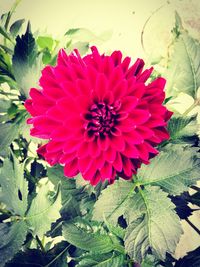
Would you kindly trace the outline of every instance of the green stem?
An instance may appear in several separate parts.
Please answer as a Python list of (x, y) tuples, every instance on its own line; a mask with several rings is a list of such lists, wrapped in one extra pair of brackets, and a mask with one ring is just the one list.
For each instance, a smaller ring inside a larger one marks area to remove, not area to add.
[(3, 209), (0, 208), (0, 213), (10, 216), (12, 216), (11, 212), (7, 210)]
[(51, 264), (55, 262), (58, 258), (64, 254), (71, 245), (70, 243), (65, 249), (62, 250), (64, 251), (62, 251), (51, 261), (46, 265), (43, 267), (47, 267), (51, 266)]
[(163, 4), (163, 5), (159, 7), (155, 10), (152, 12), (152, 14), (148, 17), (143, 26), (141, 33), (140, 39), (141, 45), (143, 49), (143, 50), (146, 54), (146, 51), (144, 45), (144, 35), (145, 29), (147, 25), (150, 20), (154, 15), (155, 14), (161, 9), (167, 5), (165, 4)]
[(41, 241), (37, 235), (36, 236), (36, 240), (39, 246), (44, 253), (45, 251), (45, 249)]
[(187, 109), (186, 110), (182, 115), (184, 116), (188, 115), (188, 113), (192, 111), (196, 106), (200, 104), (200, 99), (196, 99), (192, 105)]
[(196, 186), (191, 186), (192, 189), (198, 192), (200, 192), (200, 188)]
[(187, 218), (185, 219), (188, 224), (200, 235), (200, 230)]

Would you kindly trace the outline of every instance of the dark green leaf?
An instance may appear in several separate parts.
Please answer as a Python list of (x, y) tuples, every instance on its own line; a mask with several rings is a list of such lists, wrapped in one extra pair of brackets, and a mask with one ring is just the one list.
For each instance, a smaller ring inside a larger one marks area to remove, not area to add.
[(11, 101), (9, 100), (0, 99), (0, 113), (6, 113), (9, 108), (11, 104)]
[(28, 25), (27, 29), (25, 34), (20, 37), (18, 36), (16, 39), (16, 43), (14, 51), (13, 60), (13, 66), (14, 74), (15, 78), (23, 93), (28, 97), (28, 93), (30, 88), (36, 86), (39, 78), (41, 67), (41, 57), (37, 57), (37, 48), (34, 37), (33, 36), (30, 29), (30, 25)]
[(10, 33), (14, 36), (16, 36), (19, 32), (22, 26), (25, 21), (25, 19), (20, 19), (16, 21), (11, 25), (10, 29)]
[(147, 255), (143, 261), (142, 262), (141, 267), (163, 267), (159, 264), (159, 260), (156, 259), (155, 256), (151, 255)]
[(199, 125), (197, 124), (196, 120), (196, 116), (191, 116), (189, 117), (172, 117), (168, 123), (168, 130), (170, 134), (171, 139), (174, 140), (179, 139), (186, 136), (194, 136), (198, 130)]
[(12, 260), (12, 261), (7, 264), (6, 267), (58, 267), (66, 267), (68, 266), (66, 256), (67, 258), (67, 254), (68, 244), (66, 241), (61, 241), (63, 242), (58, 243), (51, 249), (46, 252), (41, 251), (36, 249), (29, 249), (23, 252), (18, 253)]
[(15, 254), (20, 250), (25, 240), (27, 231), (27, 227), (25, 222), (23, 221), (18, 221), (20, 222), (16, 222), (11, 225), (3, 223), (0, 224), (0, 233), (1, 237), (0, 242), (0, 266), (2, 266), (3, 267), (6, 262), (12, 259)]
[(117, 247), (116, 246), (110, 236), (106, 234), (101, 234), (98, 232), (94, 232), (90, 229), (92, 228), (85, 229), (87, 228), (82, 228), (74, 223), (64, 223), (63, 226), (63, 235), (66, 240), (71, 244), (81, 249), (95, 253), (107, 253), (115, 249)]
[(124, 261), (124, 255), (122, 255), (114, 253), (110, 253), (108, 254), (91, 254), (87, 255), (84, 257), (82, 257), (82, 259), (77, 266), (80, 267), (120, 267), (124, 266), (123, 267), (127, 266), (125, 262)]

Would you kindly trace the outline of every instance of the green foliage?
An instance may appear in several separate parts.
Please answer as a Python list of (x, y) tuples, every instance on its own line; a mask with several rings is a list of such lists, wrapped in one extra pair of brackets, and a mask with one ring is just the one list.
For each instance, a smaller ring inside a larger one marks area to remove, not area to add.
[(14, 75), (22, 93), (23, 94), (27, 97), (28, 97), (28, 92), (30, 88), (36, 85), (39, 78), (41, 67), (41, 57), (38, 56), (38, 51), (36, 43), (32, 33), (31, 34), (30, 24), (28, 24), (27, 29), (25, 34), (16, 38), (16, 43), (14, 51), (13, 59), (12, 59)]
[(170, 253), (174, 253), (177, 244), (179, 240), (182, 233), (181, 225), (178, 217), (174, 210), (175, 206), (170, 200), (167, 196), (167, 194), (157, 187), (148, 186), (143, 190), (139, 190), (139, 192), (133, 195), (131, 201), (131, 206), (125, 214), (128, 224), (124, 241), (125, 241), (125, 248), (128, 253), (130, 257), (137, 261), (141, 262), (144, 258), (148, 252), (149, 248), (160, 259), (165, 260), (166, 252)]
[(103, 254), (99, 255), (94, 254), (90, 255), (90, 254), (83, 257), (77, 266), (80, 267), (110, 267), (112, 266), (119, 267), (123, 266), (126, 267), (122, 264), (124, 264), (124, 256), (119, 254), (113, 253), (109, 253), (107, 254)]
[(14, 214), (17, 215), (24, 216), (25, 213), (27, 209), (28, 201), (27, 203), (28, 189), (28, 183), (24, 178), (24, 166), (23, 164), (19, 164), (15, 157), (13, 155), (13, 162), (8, 159), (5, 159), (3, 166), (0, 171), (0, 184), (1, 188), (0, 195), (0, 202), (3, 202), (6, 206), (6, 208)]
[(59, 212), (61, 208), (61, 196), (60, 189), (59, 185), (55, 194), (51, 195), (50, 194), (47, 184), (45, 184), (40, 186), (39, 188), (36, 196), (33, 200), (26, 216), (27, 223), (29, 224), (30, 229), (31, 229), (34, 236), (37, 235), (38, 237), (42, 237), (51, 227), (51, 223), (55, 221), (60, 217), (60, 213)]
[(20, 31), (24, 22), (25, 22), (25, 19), (20, 19), (16, 21), (10, 26), (10, 33), (11, 33), (13, 37), (17, 36), (17, 35)]
[(0, 223), (0, 233), (1, 237), (0, 242), (0, 266), (4, 266), (7, 261), (11, 260), (18, 251), (19, 251), (25, 240), (27, 230), (27, 226), (25, 222), (24, 221), (20, 221), (12, 224), (6, 223)]
[(191, 116), (189, 117), (172, 117), (168, 124), (168, 132), (169, 130), (171, 140), (179, 140), (185, 137), (187, 137), (194, 136), (198, 130), (199, 125), (197, 124), (196, 120), (196, 116)]
[(64, 223), (63, 226), (63, 235), (66, 240), (73, 245), (83, 250), (89, 251), (96, 254), (108, 253), (114, 250), (123, 250), (123, 249), (113, 236), (109, 235), (105, 233), (95, 232), (94, 231), (89, 225), (85, 225), (85, 227), (84, 228), (79, 225), (76, 224), (71, 222), (72, 223)]
[[(25, 267), (29, 266), (34, 267), (39, 267), (37, 266), (43, 267), (47, 266), (52, 267), (68, 267), (67, 260), (66, 262), (66, 257), (68, 252), (68, 248), (69, 246), (67, 242), (63, 241), (61, 241), (61, 242), (57, 244), (51, 249), (45, 252), (37, 249), (28, 249), (24, 252), (19, 252), (12, 260), (12, 261), (6, 264), (6, 267)], [(57, 256), (55, 258), (55, 255), (59, 255)]]
[(47, 168), (49, 180), (56, 186), (60, 183), (61, 183), (61, 192), (62, 206), (61, 213), (63, 213), (66, 211), (68, 216), (73, 218), (74, 217), (80, 215), (80, 211), (79, 204), (76, 197), (79, 193), (82, 193), (76, 187), (75, 180), (73, 179), (68, 179), (64, 176), (63, 172), (63, 168), (60, 166), (56, 166), (51, 168)]
[(152, 185), (157, 185), (170, 194), (174, 195), (178, 195), (183, 192), (188, 190), (188, 186), (195, 184), (199, 179), (200, 163), (199, 153), (197, 153), (198, 149), (196, 148), (186, 147), (179, 145), (168, 146), (168, 148), (166, 151), (162, 151), (158, 156), (151, 160), (151, 164), (147, 166), (143, 165), (137, 174), (139, 183), (143, 185), (151, 184)]
[[(154, 187), (146, 186), (144, 190), (139, 189), (139, 193), (135, 193), (134, 189), (137, 185), (129, 182), (127, 187), (122, 185), (128, 182), (119, 180), (112, 186), (110, 186), (102, 192), (102, 194), (96, 203), (95, 206), (93, 219), (101, 221), (107, 220), (115, 224), (117, 223), (119, 217), (123, 215), (127, 222), (128, 226), (125, 232), (125, 247), (131, 258), (140, 262), (145, 258), (149, 248), (153, 251), (158, 258), (165, 259), (165, 252), (174, 252), (177, 243), (182, 232), (178, 217), (174, 211), (175, 207), (165, 193), (158, 187)], [(166, 221), (167, 219), (167, 224), (164, 228)], [(112, 197), (112, 201), (108, 200)], [(168, 226), (171, 230), (169, 232)]]
[(188, 33), (184, 31), (180, 34), (175, 42), (173, 49), (173, 53), (170, 59), (169, 67), (165, 76), (166, 76), (168, 82), (167, 85), (167, 96), (176, 96), (178, 93), (183, 92), (190, 95), (195, 98), (197, 91), (200, 86), (200, 67), (199, 63), (200, 53), (200, 42), (190, 37)]
[[(114, 184), (101, 183), (93, 187), (79, 175), (73, 179), (69, 179), (63, 175), (63, 166), (48, 167), (42, 158), (37, 156), (36, 151), (38, 144), (34, 139), (30, 138), (25, 126), (25, 121), (28, 116), (24, 107), (24, 101), (28, 97), (30, 88), (38, 85), (38, 81), (43, 65), (54, 65), (56, 61), (58, 52), (62, 45), (69, 54), (76, 47), (82, 56), (87, 53), (89, 47), (93, 44), (103, 44), (112, 34), (108, 31), (98, 36), (87, 29), (83, 28), (68, 29), (62, 40), (57, 40), (48, 35), (31, 32), (29, 23), (25, 33), (21, 35), (25, 20), (21, 19), (10, 23), (13, 12), (20, 0), (17, 0), (9, 12), (2, 15), (0, 21), (0, 33), (2, 41), (0, 45), (0, 224), (0, 266), (13, 267), (37, 266), (50, 267), (66, 267), (70, 266), (87, 267), (128, 267), (133, 266), (149, 267), (174, 266), (178, 267), (187, 266), (197, 267), (199, 263), (199, 248), (178, 260), (172, 257), (182, 233), (181, 220), (185, 220), (196, 210), (188, 207), (188, 203), (200, 206), (199, 195), (200, 190), (195, 184), (199, 180), (200, 164), (198, 141), (198, 116), (186, 116), (188, 112), (199, 104), (197, 93), (200, 83), (200, 67), (199, 63), (200, 51), (199, 41), (193, 39), (183, 27), (180, 16), (176, 13), (175, 26), (172, 32), (172, 42), (169, 53), (167, 73), (167, 97), (164, 104), (171, 100), (181, 92), (191, 95), (194, 99), (194, 104), (182, 115), (172, 117), (168, 124), (170, 139), (159, 146), (160, 153), (147, 165), (143, 164), (131, 181), (127, 181), (117, 177)], [(190, 186), (195, 190), (194, 194), (188, 193)], [(151, 79), (161, 75), (158, 70)]]
[(51, 51), (53, 47), (54, 42), (52, 38), (50, 37), (43, 36), (39, 36), (37, 40), (37, 43), (39, 47), (43, 49), (46, 48), (47, 48)]
[(3, 124), (0, 124), (0, 156), (6, 156), (8, 153), (8, 148), (12, 141), (17, 137), (18, 133), (19, 130), (17, 125), (13, 123), (7, 123)]
[(124, 214), (124, 212), (129, 204), (130, 196), (132, 192), (133, 192), (135, 187), (133, 183), (125, 181), (120, 179), (114, 183), (115, 184), (106, 188), (108, 189), (103, 190), (101, 195), (96, 203), (95, 203), (93, 215), (93, 219), (99, 221), (104, 221), (104, 218), (109, 222), (117, 226), (118, 218)]

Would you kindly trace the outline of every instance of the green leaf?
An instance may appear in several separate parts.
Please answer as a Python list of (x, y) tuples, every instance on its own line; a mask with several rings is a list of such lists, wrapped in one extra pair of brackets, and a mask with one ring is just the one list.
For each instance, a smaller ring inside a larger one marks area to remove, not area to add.
[(51, 195), (48, 186), (48, 184), (42, 184), (38, 189), (37, 195), (36, 196), (33, 200), (26, 216), (26, 219), (29, 226), (32, 231), (34, 236), (36, 235), (40, 237), (44, 237), (43, 236), (46, 232), (50, 230), (51, 226), (51, 224), (57, 220), (60, 216), (59, 212), (61, 208), (61, 198), (60, 187), (59, 185), (55, 194)]
[(43, 49), (47, 48), (51, 51), (53, 47), (54, 41), (52, 38), (52, 37), (43, 36), (39, 36), (37, 39), (37, 43), (39, 47)]
[(9, 100), (0, 99), (0, 113), (6, 113), (9, 108), (11, 105), (11, 101)]
[(102, 221), (106, 220), (114, 225), (117, 225), (118, 219), (121, 215), (123, 215), (126, 208), (129, 204), (130, 196), (134, 190), (134, 184), (131, 182), (120, 179), (120, 180), (116, 181), (113, 185), (108, 186), (105, 190), (103, 190), (99, 198), (96, 202), (94, 206), (93, 217), (93, 219), (98, 221)]
[(98, 36), (91, 31), (85, 28), (73, 28), (75, 29), (70, 29), (64, 34), (67, 36), (72, 40), (74, 41), (81, 42), (85, 42), (89, 43), (90, 42), (101, 43), (108, 40), (111, 37), (112, 33), (111, 31), (107, 31), (102, 33), (103, 34), (98, 35)]
[(184, 147), (180, 145), (172, 145), (174, 146), (169, 146), (168, 150), (160, 152), (160, 154), (153, 159), (149, 165), (142, 165), (141, 170), (140, 168), (137, 175), (138, 177), (138, 182), (143, 185), (151, 184), (152, 185), (157, 185), (170, 194), (174, 195), (178, 195), (183, 192), (188, 190), (188, 186), (195, 184), (199, 179), (200, 165), (199, 153), (197, 153), (198, 149), (193, 147)]
[(27, 228), (26, 223), (23, 221), (18, 221), (20, 222), (16, 222), (11, 225), (10, 224), (0, 223), (0, 233), (1, 237), (0, 242), (0, 266), (4, 266), (7, 261), (11, 260), (16, 253), (20, 250), (26, 238)]
[(167, 87), (166, 91), (168, 96), (177, 96), (178, 93), (183, 92), (190, 95), (195, 98), (197, 91), (200, 86), (200, 66), (199, 62), (200, 54), (200, 43), (196, 40), (189, 36), (187, 32), (182, 32), (179, 36), (174, 46), (174, 51), (171, 57), (169, 66), (167, 72), (165, 76), (167, 80)]
[(79, 208), (79, 204), (77, 200), (77, 196), (81, 195), (80, 190), (77, 190), (76, 187), (75, 179), (69, 179), (65, 177), (63, 171), (63, 167), (62, 167), (58, 165), (50, 168), (47, 168), (47, 172), (49, 180), (56, 186), (60, 183), (61, 183), (61, 192), (62, 206), (61, 213), (65, 212), (66, 211), (68, 215), (70, 215), (74, 217), (81, 214), (80, 213)]
[(102, 253), (107, 253), (115, 249), (117, 247), (116, 246), (110, 236), (106, 234), (102, 234), (98, 232), (93, 232), (91, 228), (82, 228), (74, 223), (66, 223), (66, 221), (63, 225), (63, 235), (66, 240), (67, 241), (71, 244), (81, 249), (95, 253), (101, 254)]
[(154, 187), (148, 186), (143, 190), (139, 190), (139, 192), (133, 195), (130, 209), (127, 210), (125, 217), (128, 223), (128, 228), (127, 226), (124, 242), (125, 240), (125, 248), (129, 256), (133, 259), (141, 263), (147, 254), (149, 249), (160, 259), (165, 260), (166, 252), (170, 253), (174, 253), (177, 244), (182, 233), (180, 221), (177, 215), (174, 210), (175, 206), (170, 200), (167, 196), (167, 193), (163, 192), (159, 187)]
[(159, 264), (159, 260), (156, 259), (155, 256), (154, 256), (150, 254), (149, 255), (148, 254), (142, 262), (141, 267), (163, 267)]
[(11, 25), (10, 30), (10, 34), (11, 32), (12, 36), (16, 36), (19, 32), (22, 27), (22, 26), (25, 21), (25, 19), (20, 19), (16, 21)]
[(42, 55), (38, 57), (37, 54), (37, 48), (34, 37), (33, 36), (30, 29), (29, 23), (25, 34), (20, 37), (18, 36), (16, 39), (16, 43), (14, 51), (13, 60), (12, 58), (13, 65), (13, 69), (15, 78), (23, 94), (27, 97), (28, 97), (29, 89), (32, 87), (37, 86), (37, 83), (40, 75), (40, 71), (42, 66)]
[(127, 266), (125, 265), (124, 264), (124, 255), (122, 255), (114, 253), (111, 253), (107, 254), (91, 254), (84, 256), (77, 266), (80, 267), (118, 267)]
[(0, 27), (0, 33), (2, 36), (10, 41), (12, 41), (11, 37), (9, 35), (5, 29), (1, 26)]
[(0, 48), (1, 48), (7, 53), (10, 55), (14, 54), (13, 53), (13, 50), (8, 47), (1, 44), (0, 43)]
[(67, 35), (72, 35), (79, 31), (81, 29), (77, 28), (72, 28), (74, 29), (70, 29), (64, 34)]
[(28, 182), (25, 180), (24, 175), (24, 164), (19, 164), (18, 160), (13, 156), (13, 162), (9, 159), (5, 159), (3, 165), (3, 166), (0, 170), (0, 183), (1, 187), (0, 196), (0, 202), (3, 202), (6, 206), (8, 210), (17, 215), (24, 216), (25, 213), (27, 209), (28, 201), (27, 203), (28, 189)]
[(87, 42), (79, 42), (71, 43), (71, 41), (69, 45), (67, 45), (66, 51), (67, 53), (71, 53), (74, 49), (78, 49), (78, 50), (80, 54), (81, 55), (85, 55), (88, 51), (89, 47), (89, 43)]
[(191, 116), (189, 117), (172, 117), (168, 123), (168, 130), (170, 134), (170, 136), (172, 140), (177, 139), (188, 136), (192, 136), (195, 135), (198, 130), (199, 125), (196, 122), (196, 116)]

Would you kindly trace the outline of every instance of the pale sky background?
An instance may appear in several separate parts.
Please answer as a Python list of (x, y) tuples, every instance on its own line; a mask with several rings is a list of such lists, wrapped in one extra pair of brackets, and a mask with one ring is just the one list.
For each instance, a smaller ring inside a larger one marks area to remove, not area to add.
[[(39, 30), (55, 37), (60, 38), (65, 32), (71, 28), (86, 28), (98, 35), (106, 31), (112, 31), (112, 35), (110, 39), (102, 44), (98, 44), (99, 49), (103, 52), (107, 52), (119, 49), (126, 55), (130, 55), (134, 58), (141, 57), (149, 58), (153, 59), (161, 55), (165, 55), (167, 46), (170, 39), (170, 32), (174, 24), (174, 11), (177, 10), (183, 20), (184, 24), (189, 31), (191, 35), (200, 40), (200, 0), (172, 0), (170, 1), (164, 0), (74, 0), (22, 0), (13, 16), (13, 20), (24, 18), (31, 21), (33, 31)], [(191, 227), (184, 223), (185, 234), (182, 238), (176, 252), (177, 257), (184, 255), (186, 251), (190, 251), (199, 245), (200, 241), (199, 235), (192, 231)], [(14, 1), (12, 0), (0, 0), (0, 13), (8, 12)], [(157, 8), (161, 9), (153, 15), (146, 26), (144, 34), (144, 43), (146, 54), (142, 49), (140, 40), (142, 28), (147, 20)], [(192, 219), (196, 226), (200, 227), (200, 215), (196, 213)]]
[[(102, 52), (119, 49), (128, 55), (135, 57), (144, 56), (143, 50), (141, 46), (140, 39), (142, 29), (145, 22), (148, 18), (156, 9), (161, 8), (157, 13), (153, 15), (147, 24), (144, 34), (144, 45), (148, 54), (152, 57), (157, 57), (166, 51), (166, 44), (169, 40), (171, 30), (174, 24), (174, 10), (177, 10), (186, 22), (192, 26), (194, 31), (199, 27), (200, 23), (199, 19), (200, 15), (200, 0), (173, 0), (171, 1), (163, 0), (93, 0), (22, 0), (15, 12), (14, 19), (24, 18), (31, 21), (33, 31), (39, 29), (59, 38), (69, 29), (83, 27), (92, 31), (96, 34), (100, 34), (106, 31), (110, 31), (113, 33), (110, 39), (102, 44), (97, 44)], [(14, 0), (0, 0), (0, 9), (1, 13), (6, 12), (11, 6)], [(189, 23), (187, 22), (192, 19), (195, 20)]]

